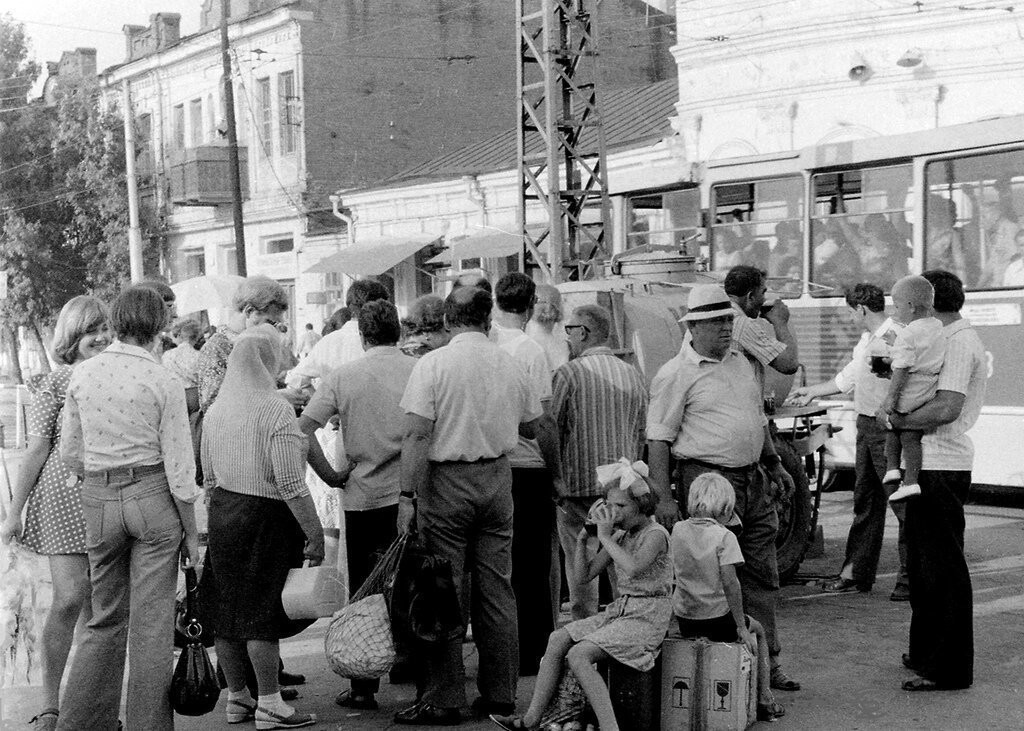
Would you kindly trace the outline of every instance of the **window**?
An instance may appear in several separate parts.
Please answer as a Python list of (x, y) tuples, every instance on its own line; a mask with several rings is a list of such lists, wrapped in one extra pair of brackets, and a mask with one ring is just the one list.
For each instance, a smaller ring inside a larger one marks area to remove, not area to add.
[(206, 138), (207, 142), (213, 143), (216, 139), (216, 129), (217, 125), (216, 118), (216, 107), (214, 103), (214, 96), (211, 94), (207, 96), (206, 106), (207, 131)]
[(640, 195), (630, 198), (627, 219), (628, 224), (626, 247), (630, 249), (648, 245), (677, 247), (687, 254), (696, 256), (700, 253), (701, 214), (699, 188), (666, 191)]
[(775, 179), (718, 185), (712, 188), (711, 213), (711, 249), (713, 270), (724, 271), (739, 264), (755, 266), (768, 271), (772, 290), (798, 295), (802, 289), (803, 267), (803, 233), (804, 184), (800, 176)]
[(265, 78), (256, 80), (256, 100), (257, 106), (255, 122), (258, 142), (268, 158), (272, 155), (272, 105), (270, 79)]
[(912, 170), (910, 164), (886, 167), (815, 174), (812, 179), (813, 210), (812, 215), (812, 281), (827, 288), (812, 288), (811, 294), (834, 296), (860, 282), (871, 282), (887, 292), (895, 281), (909, 272), (912, 230), (907, 214), (912, 184)]
[(205, 266), (205, 253), (201, 251), (187, 251), (183, 252), (183, 266), (185, 278), (190, 278), (205, 275), (206, 271)]
[(282, 72), (278, 77), (278, 91), (279, 97), (278, 101), (280, 144), (280, 154), (290, 154), (295, 152), (297, 143), (298, 121), (298, 99), (295, 84), (294, 72)]
[(202, 99), (195, 99), (190, 102), (189, 107), (190, 141), (192, 147), (197, 147), (201, 145), (203, 141), (203, 130)]
[(185, 148), (185, 118), (184, 105), (180, 104), (173, 107), (172, 114), (172, 132), (174, 149), (181, 150)]
[(289, 252), (294, 250), (294, 242), (293, 237), (285, 237), (275, 238), (266, 240), (264, 246), (266, 254), (275, 254)]
[(1024, 149), (929, 162), (925, 167), (927, 194), (925, 209), (925, 269), (942, 268), (956, 273), (969, 289), (986, 289), (1024, 286), (1024, 228), (1019, 216), (1024, 213)]

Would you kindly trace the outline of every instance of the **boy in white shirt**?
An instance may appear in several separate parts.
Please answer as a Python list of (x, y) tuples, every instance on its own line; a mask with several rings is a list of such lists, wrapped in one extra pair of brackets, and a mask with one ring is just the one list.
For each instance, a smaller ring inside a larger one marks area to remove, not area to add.
[[(919, 475), (922, 464), (921, 431), (892, 429), (888, 419), (892, 413), (907, 414), (934, 398), (945, 352), (942, 323), (932, 315), (934, 292), (932, 285), (921, 276), (908, 276), (897, 281), (892, 290), (896, 318), (907, 326), (897, 334), (892, 353), (892, 379), (889, 390), (877, 417), (891, 430), (887, 436), (886, 447), (887, 470), (882, 483), (904, 482), (889, 498), (892, 503), (920, 494)], [(905, 472), (900, 474), (901, 457), (905, 465)]]

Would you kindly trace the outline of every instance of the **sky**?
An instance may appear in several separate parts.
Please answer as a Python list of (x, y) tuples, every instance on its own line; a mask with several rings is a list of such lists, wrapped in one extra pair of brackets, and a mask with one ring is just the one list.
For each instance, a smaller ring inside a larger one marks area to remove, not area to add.
[[(126, 24), (149, 25), (149, 15), (159, 12), (179, 13), (181, 17), (181, 32), (183, 36), (198, 31), (201, 0), (0, 0), (0, 13), (8, 14), (25, 25), (25, 30), (31, 42), (31, 54), (45, 70), (46, 61), (58, 61), (63, 51), (81, 47), (91, 47), (97, 49), (97, 68), (101, 70), (124, 60), (124, 38), (121, 27)], [(38, 93), (42, 83), (40, 78), (33, 91)]]

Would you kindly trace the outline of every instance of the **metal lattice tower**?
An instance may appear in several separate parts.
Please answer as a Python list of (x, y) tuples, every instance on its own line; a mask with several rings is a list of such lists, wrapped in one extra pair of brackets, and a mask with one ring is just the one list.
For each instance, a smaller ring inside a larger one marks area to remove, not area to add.
[[(580, 278), (593, 277), (594, 260), (607, 256), (605, 225), (609, 218), (604, 134), (597, 102), (598, 60), (592, 17), (584, 8), (585, 0), (516, 0), (518, 39), (517, 91), (519, 102), (517, 133), (520, 204), (519, 225), (527, 248), (550, 282), (562, 281), (564, 266), (575, 267)], [(542, 229), (526, 229), (526, 212), (529, 201), (541, 201), (548, 216)], [(583, 224), (583, 210), (599, 208), (601, 224)], [(547, 266), (537, 247), (547, 241)], [(569, 260), (563, 263), (563, 249), (568, 248)], [(585, 131), (587, 150), (582, 147)]]

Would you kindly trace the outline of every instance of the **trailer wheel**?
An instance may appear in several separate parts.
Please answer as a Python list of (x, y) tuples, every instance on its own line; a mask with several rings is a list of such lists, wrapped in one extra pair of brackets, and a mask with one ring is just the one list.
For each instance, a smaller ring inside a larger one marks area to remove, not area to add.
[(793, 493), (788, 500), (776, 502), (779, 524), (776, 542), (778, 572), (782, 582), (792, 577), (798, 570), (809, 545), (812, 532), (811, 518), (812, 510), (809, 482), (802, 459), (798, 457), (790, 444), (777, 436), (774, 439), (775, 448), (782, 460), (782, 465), (792, 477), (795, 485)]

